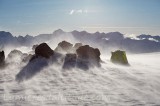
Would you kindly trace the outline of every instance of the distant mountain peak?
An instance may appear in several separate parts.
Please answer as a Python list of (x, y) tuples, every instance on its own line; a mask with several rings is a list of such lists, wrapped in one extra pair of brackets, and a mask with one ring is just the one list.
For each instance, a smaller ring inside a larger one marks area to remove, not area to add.
[(58, 29), (53, 32), (53, 33), (62, 34), (60, 33), (65, 33), (62, 29)]
[(0, 31), (0, 37), (13, 37), (13, 36), (10, 32)]
[(3, 31), (0, 31), (0, 34), (3, 35), (13, 35), (9, 32)]
[(72, 31), (70, 32), (72, 33), (78, 33), (80, 31), (74, 30)]
[(75, 30), (70, 33), (75, 34), (82, 34), (80, 35), (90, 34), (88, 32), (84, 30), (85, 31), (79, 31)]
[(98, 31), (93, 34), (97, 34), (95, 35), (100, 34), (102, 34)]

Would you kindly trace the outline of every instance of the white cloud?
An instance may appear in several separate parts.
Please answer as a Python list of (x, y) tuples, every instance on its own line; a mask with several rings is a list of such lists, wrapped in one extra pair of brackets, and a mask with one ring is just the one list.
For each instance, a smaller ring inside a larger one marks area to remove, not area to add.
[(88, 10), (78, 9), (79, 10), (74, 9), (76, 10), (73, 9), (71, 11), (70, 9), (69, 15), (78, 14), (85, 14), (83, 13), (87, 14), (88, 12)]
[(123, 35), (126, 37), (130, 37), (129, 38), (138, 40), (140, 39), (136, 37), (139, 35), (135, 34), (130, 34), (128, 33)]
[(151, 41), (160, 42), (158, 40), (151, 38), (147, 39)]
[(84, 10), (84, 13), (88, 13), (88, 10)]
[(82, 13), (84, 11), (82, 10), (77, 10), (77, 13)]
[(74, 10), (71, 10), (69, 14), (72, 15), (74, 12)]

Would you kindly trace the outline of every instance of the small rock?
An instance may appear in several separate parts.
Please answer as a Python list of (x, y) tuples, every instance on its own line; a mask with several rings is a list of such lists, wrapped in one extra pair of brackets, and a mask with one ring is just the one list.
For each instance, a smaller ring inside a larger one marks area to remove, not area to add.
[(37, 56), (41, 56), (46, 58), (50, 58), (50, 55), (51, 57), (54, 53), (54, 52), (46, 43), (42, 43), (36, 47), (35, 50), (35, 55)]
[(73, 48), (77, 50), (79, 47), (83, 46), (83, 44), (81, 43), (76, 43)]
[(55, 51), (60, 52), (65, 52), (70, 53), (72, 50), (73, 46), (74, 45), (66, 41), (63, 41), (59, 43), (55, 50)]
[(8, 54), (8, 58), (14, 58), (16, 56), (20, 56), (24, 54), (20, 51), (18, 50), (13, 50)]
[(124, 65), (128, 65), (128, 62), (127, 57), (125, 51), (122, 51), (118, 50), (114, 52), (112, 52), (111, 61), (114, 63), (123, 64)]
[(76, 54), (66, 54), (63, 67), (64, 69), (68, 69), (72, 68), (76, 66), (76, 62), (77, 56)]
[(1, 51), (0, 54), (0, 67), (4, 65), (5, 63), (5, 55), (4, 51)]
[(100, 66), (100, 59), (101, 61), (100, 57), (100, 53), (99, 49), (90, 47), (89, 45), (87, 45), (79, 47), (76, 51), (78, 56), (77, 62), (79, 66), (80, 64), (80, 67), (84, 65), (85, 68), (88, 68), (89, 65), (96, 66)]
[(8, 54), (7, 61), (11, 63), (14, 62), (25, 62), (29, 61), (28, 55), (29, 56), (27, 53), (23, 53), (19, 50), (15, 50), (17, 49), (13, 50)]

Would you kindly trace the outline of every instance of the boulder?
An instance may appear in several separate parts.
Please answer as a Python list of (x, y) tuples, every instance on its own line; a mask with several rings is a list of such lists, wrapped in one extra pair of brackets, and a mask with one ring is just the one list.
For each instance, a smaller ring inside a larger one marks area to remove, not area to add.
[(38, 58), (38, 56), (34, 54), (35, 55), (31, 55), (29, 62), (33, 61), (34, 60), (37, 58)]
[(27, 53), (23, 53), (19, 50), (15, 50), (17, 49), (13, 50), (8, 54), (7, 61), (10, 62), (23, 62), (21, 61), (25, 62), (29, 61), (28, 55), (29, 56)]
[(54, 53), (54, 52), (46, 43), (42, 43), (36, 47), (35, 50), (35, 55), (38, 56), (44, 57), (48, 59), (49, 57), (50, 59), (50, 55), (51, 57)]
[(74, 68), (76, 66), (76, 62), (77, 56), (76, 54), (68, 53), (70, 54), (66, 54), (64, 61), (63, 68), (66, 69)]
[(110, 53), (112, 54), (111, 59), (112, 62), (115, 63), (126, 65), (128, 65), (128, 62), (127, 57), (125, 51), (123, 51), (117, 50), (117, 51)]
[(15, 49), (16, 50), (12, 50), (8, 55), (8, 58), (13, 58), (17, 56), (22, 56), (24, 54), (20, 51)]
[(76, 43), (73, 48), (77, 50), (79, 47), (83, 46), (83, 44), (81, 43)]
[(5, 63), (5, 55), (4, 51), (0, 51), (0, 66), (3, 66)]
[(63, 41), (59, 43), (55, 50), (55, 51), (60, 52), (65, 52), (70, 53), (72, 50), (73, 46), (74, 45), (66, 41)]
[(100, 54), (101, 54), (99, 50), (100, 49), (90, 47), (89, 45), (87, 45), (79, 47), (76, 51), (78, 56), (77, 61), (77, 65), (81, 67), (88, 68), (90, 67), (88, 67), (89, 65), (96, 66), (100, 66), (100, 62), (101, 58), (100, 60)]

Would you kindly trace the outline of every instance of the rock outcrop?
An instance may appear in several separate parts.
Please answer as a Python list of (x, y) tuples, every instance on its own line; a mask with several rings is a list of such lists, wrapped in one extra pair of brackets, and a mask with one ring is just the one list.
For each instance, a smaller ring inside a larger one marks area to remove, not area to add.
[(66, 41), (63, 41), (59, 43), (55, 50), (56, 51), (61, 53), (64, 52), (70, 53), (72, 50), (73, 44), (70, 43)]
[(114, 63), (116, 63), (124, 65), (129, 65), (125, 51), (122, 51), (118, 50), (114, 52), (112, 52), (111, 61)]
[(35, 55), (38, 56), (45, 57), (46, 58), (50, 58), (50, 55), (51, 57), (54, 53), (54, 52), (46, 43), (42, 43), (36, 47), (35, 50)]
[(49, 59), (53, 54), (54, 56), (54, 52), (46, 43), (42, 43), (38, 45), (35, 49), (35, 54), (31, 55), (28, 56), (29, 59), (30, 57), (30, 63), (33, 59), (34, 60), (39, 57), (43, 57), (47, 59)]
[(77, 56), (76, 54), (66, 54), (64, 61), (63, 68), (66, 69), (74, 68), (76, 66), (76, 62)]
[(75, 53), (67, 53), (64, 60), (63, 68), (66, 69), (74, 68), (75, 67), (80, 68), (85, 70), (89, 69), (90, 65), (92, 67), (96, 67), (98, 66), (99, 68), (100, 64), (100, 60), (101, 62), (100, 55), (101, 54), (99, 50), (100, 49), (90, 47), (89, 45), (82, 46), (82, 43), (76, 43), (74, 47), (73, 48), (73, 49), (78, 48), (75, 51)]
[(15, 50), (17, 49), (13, 50), (8, 54), (7, 61), (10, 62), (28, 62), (29, 61), (31, 57), (29, 57), (31, 54), (28, 55), (27, 53), (23, 53), (19, 50)]
[(15, 49), (16, 50), (12, 50), (8, 55), (8, 58), (14, 58), (14, 57), (23, 55), (24, 54), (20, 51)]
[(78, 56), (77, 61), (77, 66), (81, 68), (81, 67), (85, 69), (88, 69), (89, 67), (89, 65), (96, 66), (100, 66), (100, 59), (101, 61), (100, 57), (100, 53), (99, 49), (90, 47), (89, 45), (87, 45), (79, 47), (76, 51)]
[(83, 44), (81, 43), (76, 43), (73, 48), (77, 50), (79, 47), (83, 46)]
[(4, 51), (1, 51), (0, 54), (0, 67), (2, 67), (5, 63), (5, 55)]

